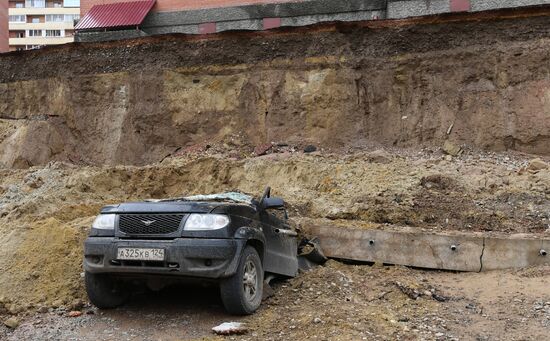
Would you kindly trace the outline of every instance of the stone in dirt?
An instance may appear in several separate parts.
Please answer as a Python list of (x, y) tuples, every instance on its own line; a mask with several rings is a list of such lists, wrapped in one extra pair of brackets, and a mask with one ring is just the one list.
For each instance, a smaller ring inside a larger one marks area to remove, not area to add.
[(80, 311), (72, 311), (68, 313), (68, 317), (78, 317), (82, 315), (82, 312)]
[(303, 151), (306, 153), (311, 153), (316, 151), (317, 149), (317, 147), (313, 145), (307, 145), (304, 149)]
[(17, 318), (13, 317), (12, 317), (4, 321), (4, 325), (8, 327), (9, 328), (14, 329), (18, 327), (19, 325), (19, 320)]
[(71, 304), (69, 309), (73, 311), (77, 311), (81, 310), (84, 306), (85, 304), (82, 300), (76, 299), (74, 300), (73, 300)]
[(458, 156), (461, 152), (462, 151), (461, 147), (458, 146), (449, 141), (445, 141), (445, 142), (442, 148), (445, 153), (449, 155), (456, 156)]
[(370, 162), (383, 164), (387, 164), (391, 162), (391, 155), (387, 152), (383, 150), (379, 149), (381, 150), (376, 150), (370, 153), (369, 153), (367, 157)]
[(272, 147), (272, 145), (270, 144), (261, 144), (263, 145), (259, 145), (254, 148), (254, 154), (258, 156), (261, 156), (266, 154)]
[(238, 322), (226, 322), (212, 328), (213, 332), (218, 335), (241, 335), (247, 333), (248, 331), (247, 327), (242, 323)]
[(539, 159), (541, 158), (531, 159), (527, 168), (527, 169), (533, 171), (537, 171), (546, 169), (550, 166), (548, 164), (541, 159)]

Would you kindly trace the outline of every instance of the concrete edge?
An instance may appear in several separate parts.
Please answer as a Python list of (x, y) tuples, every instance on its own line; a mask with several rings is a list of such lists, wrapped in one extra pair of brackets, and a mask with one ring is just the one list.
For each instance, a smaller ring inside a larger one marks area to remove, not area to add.
[(372, 229), (367, 230), (326, 226), (314, 226), (306, 229), (306, 233), (319, 237), (323, 252), (329, 257), (357, 261), (383, 263), (441, 270), (468, 271), (484, 271), (504, 269), (522, 268), (531, 266), (550, 265), (550, 237), (543, 237), (531, 235), (499, 236), (494, 236), (483, 234), (454, 233), (450, 234)]

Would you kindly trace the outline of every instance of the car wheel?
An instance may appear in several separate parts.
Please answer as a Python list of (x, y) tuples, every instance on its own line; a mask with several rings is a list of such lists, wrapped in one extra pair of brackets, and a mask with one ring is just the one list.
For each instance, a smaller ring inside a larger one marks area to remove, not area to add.
[(263, 280), (264, 276), (263, 269), (260, 258), (256, 250), (252, 246), (247, 246), (242, 254), (237, 271), (234, 275), (222, 281), (220, 285), (221, 296), (224, 306), (229, 313), (237, 315), (248, 315), (254, 313), (259, 307), (261, 303), (263, 291)]
[(94, 274), (87, 272), (85, 274), (85, 284), (87, 293), (91, 303), (101, 309), (110, 309), (115, 308), (125, 303), (129, 296), (129, 291), (119, 282), (118, 282), (110, 276), (102, 274)]

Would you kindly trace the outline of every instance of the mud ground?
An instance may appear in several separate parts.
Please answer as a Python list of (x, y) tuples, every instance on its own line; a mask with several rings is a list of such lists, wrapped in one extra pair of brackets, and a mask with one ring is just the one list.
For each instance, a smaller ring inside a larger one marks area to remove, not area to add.
[[(543, 267), (512, 271), (501, 271), (485, 273), (461, 273), (430, 271), (388, 266), (347, 265), (332, 261), (325, 265), (309, 271), (294, 279), (275, 283), (275, 294), (266, 300), (260, 310), (251, 317), (236, 318), (227, 315), (223, 310), (216, 288), (175, 287), (156, 293), (144, 293), (136, 295), (127, 306), (111, 311), (99, 311), (88, 306), (81, 309), (84, 314), (79, 317), (68, 317), (67, 309), (51, 309), (47, 312), (21, 316), (21, 325), (14, 331), (0, 325), (0, 338), (7, 340), (259, 340), (520, 340), (544, 340), (550, 332), (550, 293), (546, 287), (550, 277), (550, 268)], [(248, 333), (242, 336), (218, 337), (212, 334), (211, 328), (228, 320), (247, 323)]]

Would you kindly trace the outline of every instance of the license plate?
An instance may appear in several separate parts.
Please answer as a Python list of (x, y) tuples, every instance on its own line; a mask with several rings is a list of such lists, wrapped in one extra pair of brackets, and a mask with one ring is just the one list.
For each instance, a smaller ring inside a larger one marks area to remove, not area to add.
[(117, 255), (117, 260), (132, 260), (155, 261), (163, 261), (165, 258), (165, 249), (143, 248), (118, 248)]

